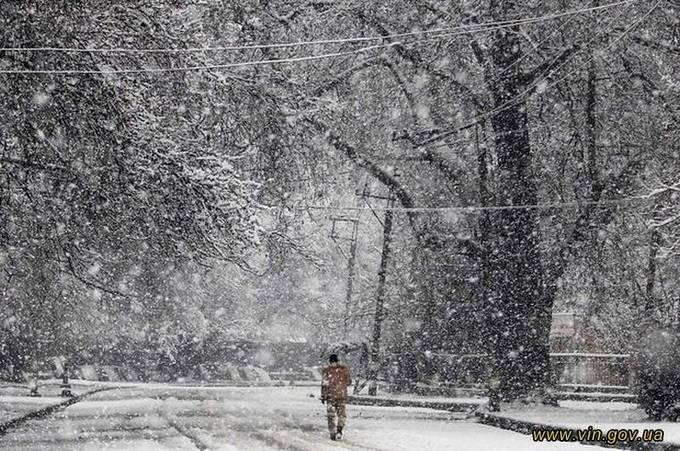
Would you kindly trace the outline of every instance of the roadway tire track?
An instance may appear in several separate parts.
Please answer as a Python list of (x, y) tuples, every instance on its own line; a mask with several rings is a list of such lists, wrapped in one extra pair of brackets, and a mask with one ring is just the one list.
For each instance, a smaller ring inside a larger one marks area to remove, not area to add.
[(198, 449), (202, 451), (213, 448), (202, 439), (193, 431), (188, 427), (186, 427), (180, 424), (177, 419), (163, 413), (159, 411), (159, 415), (173, 428), (179, 433), (189, 439)]

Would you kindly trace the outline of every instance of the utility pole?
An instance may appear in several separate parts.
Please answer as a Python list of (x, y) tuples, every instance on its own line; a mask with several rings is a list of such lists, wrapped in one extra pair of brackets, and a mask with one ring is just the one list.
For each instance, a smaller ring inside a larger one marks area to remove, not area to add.
[(392, 233), (393, 219), (393, 213), (392, 209), (394, 202), (392, 190), (390, 190), (387, 200), (387, 206), (384, 217), (383, 226), (383, 244), (379, 269), (378, 274), (378, 280), (377, 293), (372, 340), (370, 370), (369, 396), (377, 396), (377, 380), (380, 357), (380, 345), (382, 329), (382, 325), (385, 315), (385, 287), (387, 268), (390, 256), (390, 249)]
[[(350, 252), (347, 258), (347, 267), (348, 271), (347, 280), (345, 304), (345, 309), (343, 321), (343, 338), (346, 339), (349, 332), (349, 325), (351, 310), (351, 305), (355, 273), (355, 266), (357, 246), (358, 222), (358, 218), (342, 217), (332, 217), (332, 225), (330, 237), (334, 241), (338, 239), (350, 241)], [(351, 237), (344, 237), (338, 234), (337, 225), (340, 223), (351, 223)]]

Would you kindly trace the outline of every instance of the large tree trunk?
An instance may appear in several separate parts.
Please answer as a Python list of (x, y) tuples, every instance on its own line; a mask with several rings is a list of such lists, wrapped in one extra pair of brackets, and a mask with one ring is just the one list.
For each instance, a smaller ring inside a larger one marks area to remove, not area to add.
[(393, 213), (391, 209), (393, 205), (393, 200), (392, 193), (390, 192), (383, 224), (383, 245), (380, 264), (378, 274), (378, 282), (372, 342), (371, 357), (371, 382), (369, 386), (369, 395), (373, 396), (377, 396), (377, 380), (380, 363), (380, 350), (382, 330), (382, 324), (385, 317), (385, 298), (386, 278), (390, 255), (390, 246), (392, 237)]
[[(493, 227), (492, 247), (489, 257), (491, 280), (490, 306), (492, 346), (494, 350), (494, 369), (499, 381), (500, 396), (506, 400), (513, 400), (544, 389), (550, 380), (549, 343), (548, 343), (552, 305), (550, 296), (543, 296), (543, 272), (539, 249), (540, 235), (536, 210), (530, 208), (499, 209), (490, 214)], [(495, 105), (500, 111), (490, 119), (494, 131), (498, 168), (496, 200), (499, 205), (521, 206), (537, 204), (537, 184), (532, 165), (532, 151), (529, 138), (526, 105), (522, 99), (524, 87), (518, 62), (521, 52), (517, 30), (508, 31), (502, 30), (495, 35), (491, 50), (491, 59), (497, 73), (501, 73), (500, 79), (491, 87)], [(508, 2), (502, 4), (505, 14), (510, 13)]]

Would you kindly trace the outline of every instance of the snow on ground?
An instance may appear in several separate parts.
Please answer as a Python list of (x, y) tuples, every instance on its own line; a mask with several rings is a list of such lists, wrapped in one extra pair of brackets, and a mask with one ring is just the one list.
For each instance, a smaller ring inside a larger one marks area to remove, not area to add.
[(610, 422), (622, 423), (643, 421), (646, 416), (644, 412), (634, 404), (626, 403), (589, 402), (583, 401), (560, 401), (558, 407), (539, 405), (519, 405), (503, 406), (498, 415), (511, 418), (540, 423), (558, 425)]
[(520, 434), (483, 425), (467, 422), (461, 422), (452, 427), (446, 424), (429, 424), (425, 427), (405, 421), (395, 424), (376, 424), (368, 431), (363, 430), (358, 433), (355, 442), (360, 443), (364, 446), (387, 450), (468, 450), (472, 451), (539, 450), (560, 450), (595, 449), (599, 448), (570, 443), (534, 443), (530, 436)]
[(609, 412), (616, 411), (629, 411), (638, 409), (638, 405), (634, 403), (622, 402), (596, 402), (586, 401), (564, 400), (559, 402), (560, 407), (572, 410), (580, 410)]
[(50, 397), (46, 396), (42, 397), (18, 396), (0, 396), (0, 405), (11, 404), (24, 404), (37, 406), (39, 407), (47, 405), (54, 404), (64, 401), (64, 398), (60, 397)]
[(533, 443), (531, 437), (479, 424), (459, 414), (423, 408), (348, 406), (349, 421), (342, 442), (329, 441), (325, 424), (325, 407), (318, 401), (316, 389), (296, 387), (270, 388), (240, 388), (161, 387), (157, 385), (153, 389), (137, 386), (98, 393), (43, 420), (31, 421), (0, 439), (0, 448), (10, 450), (169, 450), (208, 449), (215, 451), (292, 449), (297, 451), (352, 450), (495, 450), (535, 450), (546, 449), (569, 450), (589, 448), (577, 444)]
[(92, 444), (85, 444), (76, 449), (84, 451), (157, 451), (180, 450), (188, 450), (195, 451), (196, 448), (189, 439), (168, 441), (162, 443), (152, 440), (141, 439), (143, 440), (120, 440), (110, 443), (105, 443), (99, 442)]
[(670, 422), (654, 422), (647, 420), (646, 413), (635, 404), (618, 402), (559, 401), (560, 407), (542, 406), (513, 406), (502, 410), (497, 415), (509, 418), (554, 426), (561, 426), (576, 429), (585, 429), (590, 426), (605, 431), (612, 429), (636, 429), (641, 432), (646, 429), (660, 429), (664, 431), (664, 442), (680, 446), (680, 423)]
[(0, 396), (0, 422), (5, 422), (27, 414), (35, 410), (62, 402), (65, 398), (53, 397), (40, 397), (18, 396)]

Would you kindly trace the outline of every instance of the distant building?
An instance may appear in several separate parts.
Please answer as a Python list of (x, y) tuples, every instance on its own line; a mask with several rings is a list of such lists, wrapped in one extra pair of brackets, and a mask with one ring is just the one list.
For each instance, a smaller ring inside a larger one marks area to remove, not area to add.
[(553, 312), (550, 334), (550, 348), (551, 352), (565, 352), (578, 350), (578, 344), (579, 330), (582, 322), (574, 312)]

